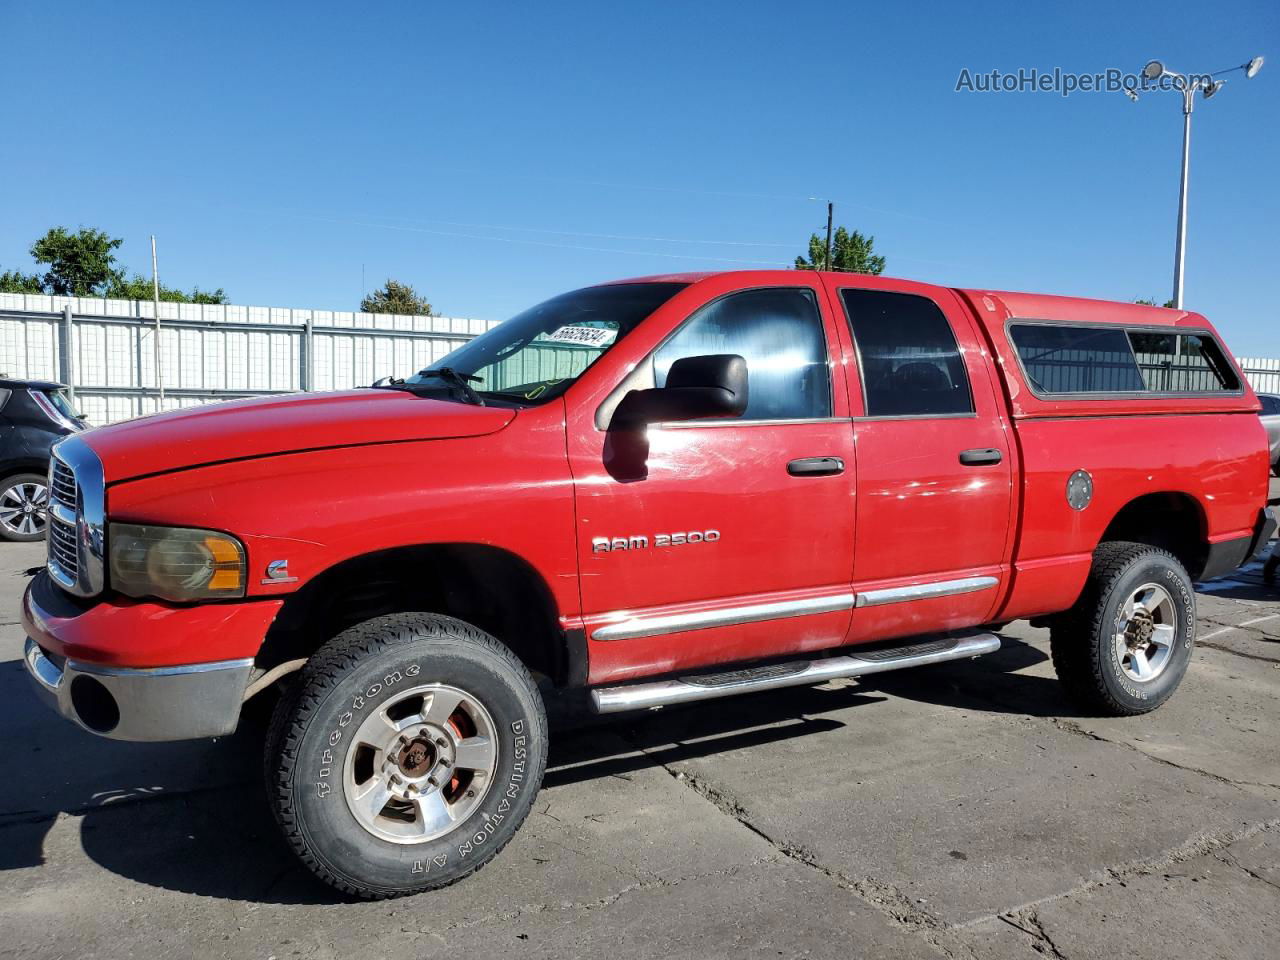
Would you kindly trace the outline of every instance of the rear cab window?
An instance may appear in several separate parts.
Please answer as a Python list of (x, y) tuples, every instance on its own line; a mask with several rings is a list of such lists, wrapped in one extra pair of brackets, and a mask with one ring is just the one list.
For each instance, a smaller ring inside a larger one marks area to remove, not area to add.
[(1209, 332), (1131, 327), (1119, 324), (1108, 326), (1019, 321), (1010, 320), (1008, 332), (1027, 384), (1036, 395), (1044, 398), (1112, 395), (1129, 396), (1147, 394), (1173, 396), (1241, 393), (1241, 381), (1216, 339)]

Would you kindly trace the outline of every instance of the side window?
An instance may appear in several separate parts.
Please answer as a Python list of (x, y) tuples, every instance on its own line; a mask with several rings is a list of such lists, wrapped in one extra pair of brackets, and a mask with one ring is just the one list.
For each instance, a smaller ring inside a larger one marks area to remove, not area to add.
[(1205, 392), (1234, 391), (1240, 389), (1239, 379), (1216, 343), (1210, 337), (1198, 335), (1131, 331), (1129, 335), (1146, 388), (1151, 391), (1170, 392)]
[(922, 416), (972, 413), (974, 409), (963, 361), (951, 327), (939, 307), (927, 297), (886, 291), (846, 288), (839, 291), (859, 354), (868, 416)]
[(1045, 324), (1016, 324), (1010, 327), (1010, 335), (1030, 385), (1036, 392), (1054, 394), (1142, 392), (1145, 387), (1124, 329), (1117, 327), (1074, 327)]
[(764, 288), (732, 294), (710, 303), (691, 316), (653, 355), (655, 386), (664, 386), (671, 365), (680, 358), (710, 354), (739, 354), (746, 360), (749, 380), (748, 406), (743, 420), (809, 419), (831, 417), (831, 392), (825, 334), (813, 292), (809, 289)]
[(1266, 395), (1258, 395), (1262, 408), (1260, 412), (1262, 416), (1267, 416), (1280, 414), (1280, 398)]

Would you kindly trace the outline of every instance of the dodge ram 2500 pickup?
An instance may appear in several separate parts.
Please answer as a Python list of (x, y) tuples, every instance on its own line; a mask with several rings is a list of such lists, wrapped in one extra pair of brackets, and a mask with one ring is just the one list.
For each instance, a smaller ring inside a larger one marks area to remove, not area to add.
[(1197, 629), (1193, 580), (1222, 574), (1244, 561), (1275, 528), (1265, 507), (1269, 459), (1257, 399), (1207, 320), (1192, 312), (1080, 299), (961, 289), (851, 274), (770, 271), (659, 276), (594, 286), (552, 298), (467, 343), (414, 376), (355, 391), (260, 398), (168, 413), (74, 435), (57, 445), (49, 476), (48, 562), (24, 595), (27, 668), (50, 703), (68, 719), (101, 736), (146, 741), (212, 737), (235, 731), (246, 700), (278, 696), (266, 743), (270, 801), (287, 840), (316, 875), (349, 894), (384, 898), (445, 885), (483, 866), (510, 839), (528, 813), (546, 766), (548, 733), (542, 689), (579, 688), (599, 712), (628, 711), (972, 657), (999, 649), (998, 625), (1022, 617), (1048, 628), (1058, 678), (1089, 711), (1142, 714), (1169, 698), (1187, 670)]

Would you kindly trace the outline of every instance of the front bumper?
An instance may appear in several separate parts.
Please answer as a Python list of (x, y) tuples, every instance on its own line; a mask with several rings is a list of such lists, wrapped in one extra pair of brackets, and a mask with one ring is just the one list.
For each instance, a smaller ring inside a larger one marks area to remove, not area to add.
[(58, 658), (45, 652), (33, 639), (27, 638), (23, 660), (46, 704), (91, 733), (114, 739), (136, 741), (156, 741), (206, 738), (232, 733), (236, 728), (244, 695), (253, 666), (252, 659), (168, 667), (135, 669), (108, 667)]
[(52, 708), (90, 732), (114, 739), (144, 741), (195, 739), (229, 734), (235, 730), (256, 654), (282, 602), (277, 600), (186, 606), (108, 599), (87, 602), (69, 596), (55, 587), (42, 571), (26, 590), (21, 617), (28, 638), (23, 659), (42, 697)]

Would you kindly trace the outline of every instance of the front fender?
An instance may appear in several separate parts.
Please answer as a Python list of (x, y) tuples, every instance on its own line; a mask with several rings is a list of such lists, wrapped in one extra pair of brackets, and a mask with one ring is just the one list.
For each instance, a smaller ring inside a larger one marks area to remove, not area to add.
[[(436, 543), (478, 543), (502, 548), (525, 560), (548, 583), (561, 614), (578, 612), (572, 484), (564, 451), (563, 419), (522, 417), (505, 432), (485, 437), (380, 444), (279, 455), (213, 465), (115, 484), (106, 490), (109, 521), (200, 527), (230, 532), (245, 543), (248, 565), (247, 593), (251, 597), (279, 596), (293, 592), (324, 571), (354, 557), (403, 546)], [(280, 576), (278, 562), (286, 564), (288, 574)]]

